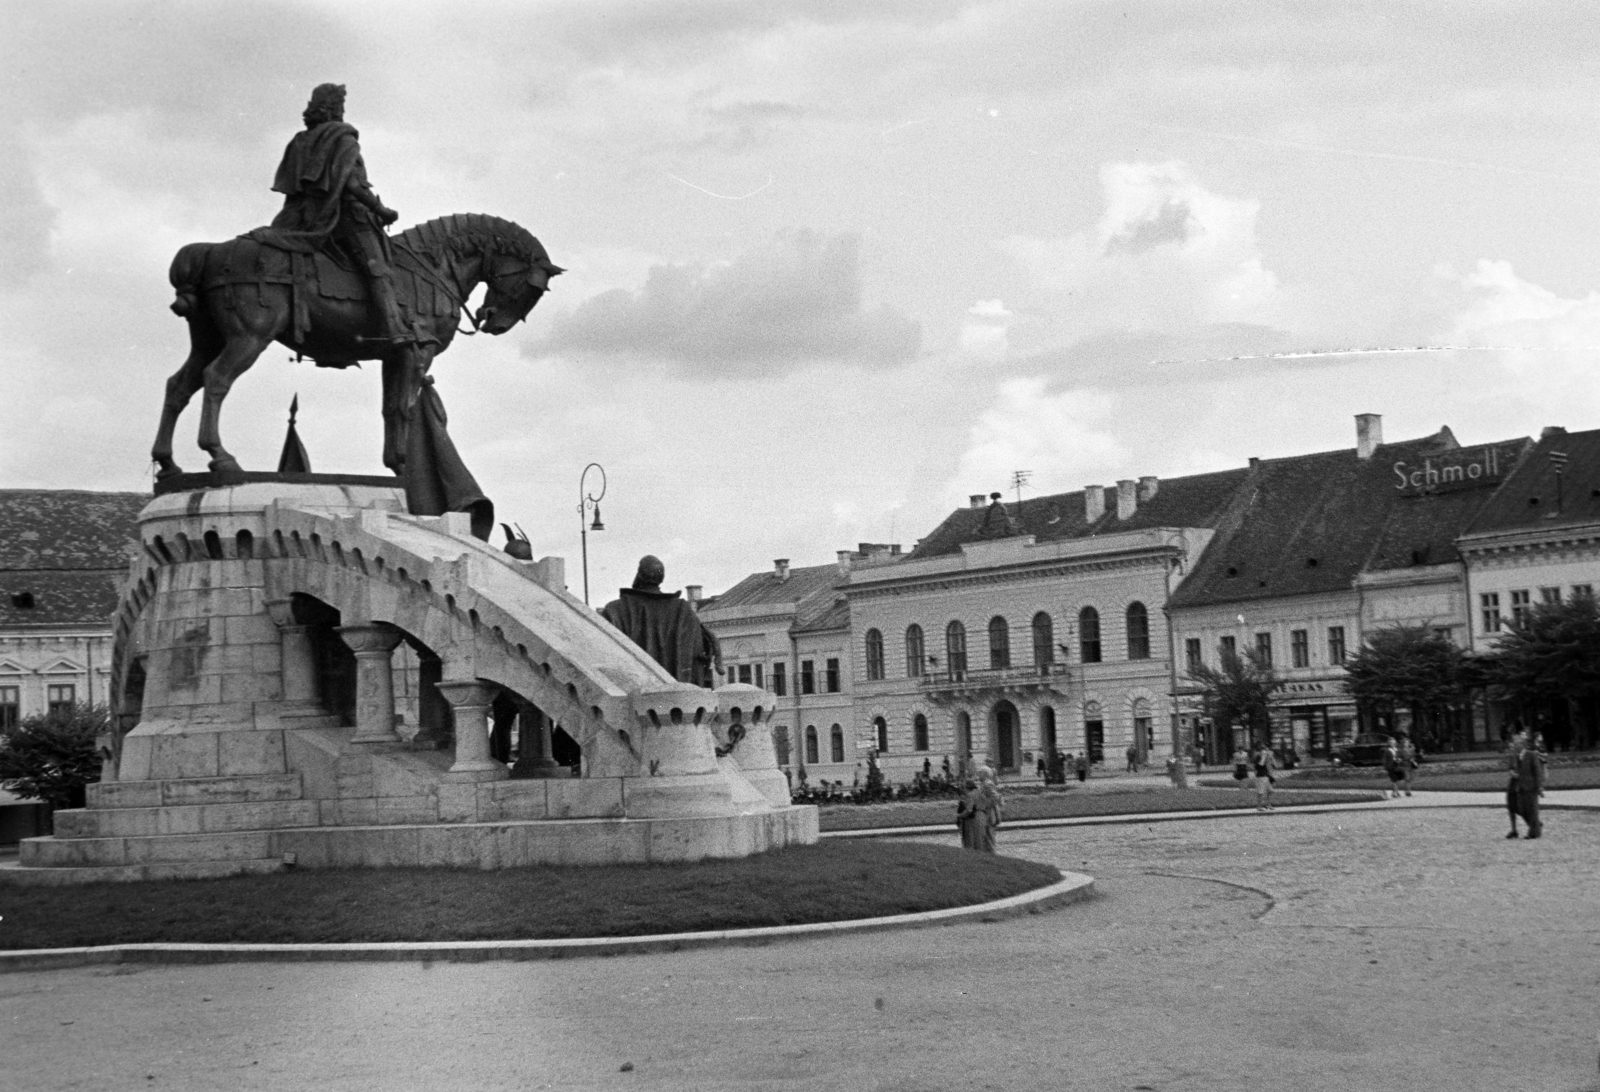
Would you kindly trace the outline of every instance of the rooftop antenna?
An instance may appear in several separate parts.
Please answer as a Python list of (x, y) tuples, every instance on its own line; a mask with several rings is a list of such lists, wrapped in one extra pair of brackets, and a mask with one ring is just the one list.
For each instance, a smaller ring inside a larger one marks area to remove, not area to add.
[(1021, 501), (1021, 493), (1022, 487), (1028, 483), (1031, 477), (1031, 470), (1014, 470), (1011, 476), (1011, 485), (1015, 489), (1017, 496), (1017, 504), (1020, 513)]

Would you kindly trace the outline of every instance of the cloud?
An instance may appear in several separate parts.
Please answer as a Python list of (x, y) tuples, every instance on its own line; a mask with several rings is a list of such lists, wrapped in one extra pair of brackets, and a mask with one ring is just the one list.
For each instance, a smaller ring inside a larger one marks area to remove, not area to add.
[(656, 265), (638, 290), (611, 289), (554, 318), (549, 336), (530, 345), (530, 354), (572, 353), (602, 357), (666, 360), (688, 369), (725, 375), (730, 365), (738, 365), (753, 374), (771, 374), (793, 364), (826, 360), (883, 366), (913, 359), (920, 345), (920, 325), (889, 308), (863, 306), (858, 236), (794, 230), (783, 232), (726, 263)]
[(4, 261), (0, 261), (0, 288), (19, 286), (33, 275), (45, 269), (49, 263), (50, 237), (57, 213), (46, 198), (37, 178), (31, 155), (13, 126), (0, 127), (0, 253), (5, 255)]
[(1175, 161), (1157, 164), (1139, 162), (1108, 164), (1099, 172), (1105, 208), (1094, 229), (1058, 239), (1012, 237), (1001, 245), (1027, 268), (1039, 286), (1050, 293), (1072, 297), (1068, 326), (1079, 336), (1111, 330), (1172, 333), (1217, 323), (1274, 324), (1285, 307), (1277, 277), (1264, 265), (1254, 233), (1260, 202), (1217, 195), (1204, 188), (1185, 164)]
[(970, 428), (967, 447), (945, 492), (955, 506), (970, 494), (1003, 489), (1015, 469), (1032, 471), (1032, 487), (1046, 493), (1073, 489), (1097, 475), (1108, 479), (1126, 460), (1126, 452), (1114, 435), (1116, 399), (1105, 391), (1083, 388), (1053, 391), (1046, 375), (1011, 379), (1000, 384), (993, 403)]
[(964, 354), (984, 361), (1001, 361), (1008, 355), (1008, 326), (1014, 315), (1005, 308), (1001, 300), (978, 300), (969, 310), (958, 336), (958, 344)]

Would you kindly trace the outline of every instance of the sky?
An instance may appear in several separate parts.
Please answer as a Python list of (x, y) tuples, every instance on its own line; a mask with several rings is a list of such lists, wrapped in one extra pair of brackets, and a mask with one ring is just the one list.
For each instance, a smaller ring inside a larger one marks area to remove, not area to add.
[[(778, 558), (818, 565), (861, 542), (914, 543), (971, 494), (1004, 491), (1026, 470), (1025, 497), (1355, 445), (1354, 414), (1379, 413), (1390, 441), (1450, 428), (1464, 445), (1600, 424), (1600, 53), (1600, 12), (1564, 3), (1158, 3), (629, 0), (500, 4), (237, 3), (0, 4), (0, 486), (146, 490), (164, 383), (188, 352), (165, 273), (177, 248), (265, 225), (279, 209), (272, 174), (316, 83), (344, 83), (371, 180), (404, 226), (452, 212), (485, 212), (520, 222), (566, 270), (524, 323), (501, 337), (459, 338), (432, 368), (457, 446), (503, 518), (526, 529), (536, 554), (567, 557), (568, 585), (581, 594), (579, 479), (591, 461), (605, 468), (604, 530), (588, 535), (591, 598), (604, 603), (647, 551), (666, 561), (668, 588), (700, 583), (712, 595)], [(248, 470), (274, 470), (291, 397), (315, 471), (382, 474), (377, 369), (320, 370), (274, 345), (234, 387), (221, 418), (225, 442)], [(177, 461), (198, 471), (198, 400), (178, 423)]]

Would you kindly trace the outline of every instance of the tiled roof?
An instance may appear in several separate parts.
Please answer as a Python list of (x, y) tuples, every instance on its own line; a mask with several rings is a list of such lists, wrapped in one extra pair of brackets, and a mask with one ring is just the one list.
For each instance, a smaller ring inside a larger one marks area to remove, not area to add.
[(1033, 535), (1039, 543), (1157, 527), (1213, 527), (1250, 472), (1239, 469), (1161, 480), (1155, 496), (1139, 503), (1134, 514), (1127, 521), (1116, 518), (1116, 486), (1108, 487), (1105, 494), (1106, 512), (1093, 523), (1086, 522), (1084, 491), (1025, 499), (1020, 506), (999, 501), (980, 508), (957, 509), (915, 547), (909, 558), (920, 559), (958, 553), (962, 544), (1021, 534)]
[[(1467, 528), (1468, 533), (1547, 529), (1572, 524), (1600, 522), (1600, 429), (1572, 433), (1549, 429)], [(1556, 469), (1549, 456), (1553, 451), (1568, 456), (1561, 477), (1560, 507), (1557, 513)]]
[(0, 490), (0, 627), (73, 624), (105, 625), (115, 608), (118, 582), (127, 569), (129, 552), (137, 543), (137, 514), (150, 499), (146, 494), (51, 490)]
[(27, 569), (125, 569), (128, 559), (127, 550), (137, 539), (137, 514), (150, 499), (148, 494), (59, 490), (0, 490), (0, 570)]
[(787, 579), (780, 580), (773, 571), (758, 572), (745, 578), (726, 591), (715, 597), (715, 608), (721, 609), (762, 604), (797, 604), (820, 592), (830, 590), (843, 583), (844, 578), (836, 564), (789, 568)]
[[(1180, 607), (1347, 590), (1360, 572), (1449, 562), (1460, 559), (1453, 541), (1494, 494), (1488, 485), (1451, 492), (1397, 489), (1396, 463), (1414, 466), (1460, 448), (1447, 429), (1430, 437), (1380, 446), (1370, 459), (1359, 459), (1354, 448), (1258, 462), (1205, 553), (1172, 596), (1171, 606)], [(1511, 462), (1527, 442), (1513, 440), (1490, 446)]]
[(802, 606), (802, 613), (791, 628), (794, 633), (815, 632), (848, 628), (850, 620), (850, 607), (847, 599), (841, 596), (828, 600), (818, 597), (811, 602)]

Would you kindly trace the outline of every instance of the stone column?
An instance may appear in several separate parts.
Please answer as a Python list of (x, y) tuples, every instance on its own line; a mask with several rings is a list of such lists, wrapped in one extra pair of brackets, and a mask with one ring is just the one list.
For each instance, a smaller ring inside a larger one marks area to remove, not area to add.
[(448, 773), (466, 780), (496, 780), (510, 777), (506, 766), (492, 758), (489, 748), (487, 714), (498, 688), (494, 684), (471, 680), (459, 681), (442, 681), (436, 684), (437, 689), (451, 705), (455, 729), (455, 761)]
[(531, 703), (519, 702), (519, 750), (517, 762), (512, 769), (512, 777), (519, 779), (547, 778), (565, 776), (565, 769), (553, 760), (551, 742), (551, 721)]
[(381, 623), (341, 627), (335, 630), (355, 654), (357, 661), (356, 710), (356, 732), (351, 744), (392, 744), (402, 742), (394, 729), (395, 710), (391, 661), (392, 652), (402, 639), (400, 633), (391, 626)]
[(289, 599), (267, 600), (265, 604), (280, 633), (282, 694), (285, 703), (296, 707), (319, 708), (321, 698), (317, 668), (309, 626), (295, 623)]

